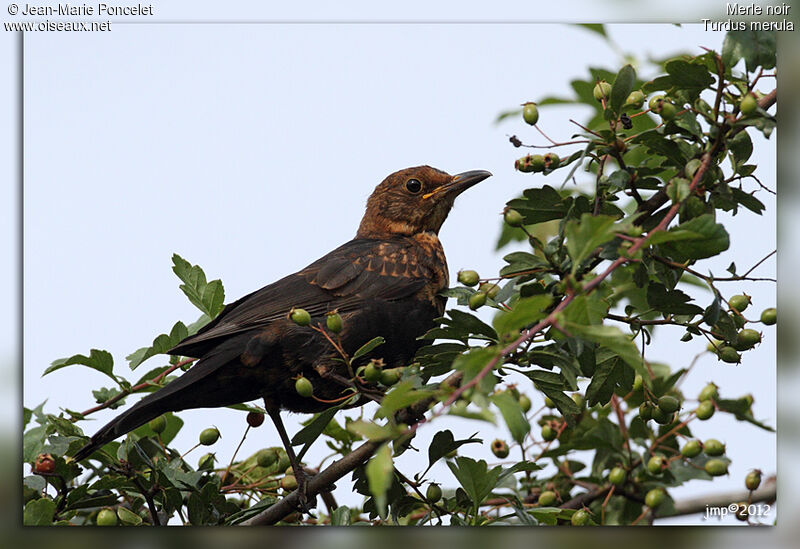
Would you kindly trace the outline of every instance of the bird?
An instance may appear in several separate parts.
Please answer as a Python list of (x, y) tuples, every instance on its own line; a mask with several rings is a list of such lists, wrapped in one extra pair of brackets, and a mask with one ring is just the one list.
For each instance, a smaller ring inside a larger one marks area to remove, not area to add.
[[(285, 448), (302, 493), (307, 475), (297, 460), (279, 413), (283, 410), (302, 413), (317, 413), (342, 400), (351, 380), (340, 352), (350, 355), (370, 340), (381, 336), (385, 342), (359, 360), (381, 359), (387, 367), (408, 365), (423, 342), (419, 340), (443, 314), (447, 298), (440, 293), (450, 285), (447, 261), (438, 234), (458, 195), (492, 175), (489, 171), (475, 170), (452, 175), (427, 165), (402, 169), (387, 176), (372, 192), (354, 238), (298, 271), (226, 305), (212, 321), (168, 350), (167, 354), (198, 359), (190, 369), (160, 389), (149, 394), (101, 428), (72, 456), (75, 461), (87, 459), (109, 442), (168, 412), (226, 406), (262, 399)], [(328, 312), (339, 313), (343, 325), (335, 340), (324, 328)], [(302, 375), (312, 383), (313, 397), (302, 397), (295, 388), (295, 380)], [(303, 308), (312, 319), (305, 327), (291, 320), (291, 312)], [(353, 405), (364, 404), (363, 397)], [(332, 342), (339, 341), (340, 351)]]

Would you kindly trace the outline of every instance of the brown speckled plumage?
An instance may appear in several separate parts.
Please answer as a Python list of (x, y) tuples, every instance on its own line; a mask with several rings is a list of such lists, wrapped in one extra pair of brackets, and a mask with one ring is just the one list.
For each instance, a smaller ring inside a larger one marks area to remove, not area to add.
[[(169, 354), (199, 358), (196, 364), (181, 377), (143, 399), (99, 430), (74, 457), (83, 459), (108, 442), (165, 412), (204, 407), (217, 407), (263, 398), (268, 409), (276, 414), (279, 408), (299, 412), (316, 412), (330, 406), (321, 400), (334, 400), (342, 396), (343, 385), (325, 376), (331, 372), (344, 376), (348, 375), (336, 352), (323, 335), (309, 327), (298, 327), (287, 318), (292, 307), (307, 309), (314, 325), (324, 325), (326, 313), (337, 310), (343, 318), (342, 346), (349, 355), (377, 335), (387, 340), (362, 361), (381, 357), (388, 366), (407, 365), (421, 344), (416, 338), (427, 331), (444, 311), (445, 300), (438, 292), (447, 287), (449, 277), (445, 255), (437, 235), (458, 193), (491, 175), (487, 172), (468, 172), (454, 176), (427, 166), (404, 169), (387, 177), (372, 194), (355, 238), (299, 271), (227, 305), (211, 323), (170, 350)], [(313, 382), (315, 399), (300, 397), (294, 389), (294, 380), (301, 373)]]

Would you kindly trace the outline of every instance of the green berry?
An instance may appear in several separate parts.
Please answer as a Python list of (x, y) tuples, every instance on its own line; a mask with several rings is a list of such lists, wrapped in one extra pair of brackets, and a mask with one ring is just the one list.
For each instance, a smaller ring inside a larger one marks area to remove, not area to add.
[(663, 503), (666, 495), (663, 489), (659, 488), (655, 488), (647, 492), (645, 499), (645, 505), (651, 509), (655, 509), (656, 508)]
[(776, 324), (777, 320), (777, 312), (776, 308), (768, 308), (763, 311), (760, 318), (761, 322), (767, 325), (772, 325)]
[(752, 348), (757, 344), (761, 342), (761, 333), (752, 329), (744, 329), (738, 332), (736, 344), (735, 343), (734, 348), (740, 351), (748, 350)]
[(664, 95), (658, 95), (651, 98), (648, 104), (649, 109), (657, 113), (660, 112), (661, 105), (664, 103), (665, 99)]
[(680, 401), (673, 396), (665, 395), (660, 397), (658, 403), (658, 408), (662, 411), (668, 414), (677, 411), (680, 407)]
[(752, 491), (757, 489), (760, 485), (761, 481), (761, 470), (755, 470), (748, 473), (745, 479), (745, 485), (747, 489)]
[(469, 287), (473, 287), (478, 284), (479, 280), (480, 280), (479, 275), (476, 271), (472, 270), (463, 270), (459, 271), (457, 279), (459, 283)]
[(724, 362), (729, 363), (735, 363), (737, 364), (741, 362), (741, 358), (740, 354), (736, 350), (736, 349), (730, 346), (723, 346), (718, 353), (719, 358)]
[(213, 469), (215, 458), (214, 454), (208, 453), (200, 457), (198, 461), (198, 470), (208, 470)]
[(714, 476), (720, 476), (728, 474), (728, 466), (726, 462), (720, 459), (713, 458), (715, 459), (709, 459), (705, 464), (704, 469), (709, 475)]
[(614, 467), (609, 474), (609, 482), (616, 486), (620, 486), (624, 484), (627, 475), (625, 470), (621, 467)]
[(754, 94), (748, 92), (742, 99), (740, 105), (740, 109), (741, 113), (745, 115), (749, 115), (756, 111), (757, 107), (758, 107), (757, 100)]
[(542, 439), (546, 441), (551, 441), (557, 438), (557, 432), (551, 425), (547, 424), (542, 427), (541, 432)]
[(537, 104), (534, 102), (528, 102), (523, 105), (523, 118), (526, 123), (530, 125), (534, 125), (538, 122), (539, 116)]
[(634, 109), (638, 109), (642, 107), (644, 103), (645, 97), (642, 91), (638, 90), (633, 90), (628, 96), (623, 106), (628, 107)]
[(664, 459), (660, 456), (652, 456), (647, 463), (647, 469), (651, 474), (656, 475), (660, 474), (664, 467)]
[(612, 89), (612, 85), (602, 79), (601, 81), (597, 83), (593, 89), (593, 94), (594, 98), (598, 101), (609, 98)]
[(152, 420), (148, 424), (152, 431), (158, 434), (163, 433), (167, 426), (166, 416), (162, 415)]
[(698, 396), (698, 399), (700, 402), (710, 400), (716, 400), (719, 398), (718, 387), (715, 383), (708, 383), (701, 391)]
[(585, 404), (584, 396), (579, 393), (573, 393), (570, 395), (572, 399), (578, 407), (579, 409), (583, 409)]
[(326, 315), (326, 325), (329, 330), (334, 333), (341, 333), (343, 325), (341, 316), (336, 312), (331, 312)]
[(570, 520), (573, 526), (583, 526), (589, 523), (590, 519), (589, 513), (583, 509), (579, 509), (573, 514)]
[(524, 219), (522, 215), (517, 210), (511, 209), (506, 209), (504, 215), (504, 219), (505, 223), (512, 227), (519, 227), (523, 225)]
[(535, 171), (532, 164), (531, 159), (531, 155), (527, 155), (527, 156), (517, 159), (514, 164), (516, 170), (525, 173), (530, 173)]
[(700, 159), (695, 158), (688, 161), (684, 168), (684, 173), (687, 178), (693, 179), (695, 174), (697, 170), (701, 166), (702, 162)]
[(703, 444), (703, 448), (706, 455), (711, 456), (722, 456), (725, 452), (725, 445), (716, 439), (707, 439)]
[(653, 418), (653, 412), (655, 408), (651, 403), (647, 402), (643, 402), (639, 408), (639, 415), (642, 420), (646, 422)]
[(498, 294), (500, 290), (500, 286), (498, 284), (491, 282), (483, 282), (479, 287), (479, 291), (486, 294), (490, 299), (494, 299)]
[(265, 418), (263, 413), (259, 412), (249, 412), (246, 417), (246, 421), (250, 427), (256, 428), (262, 425)]
[(731, 314), (730, 316), (733, 322), (737, 329), (742, 329), (746, 323), (747, 322), (745, 318), (740, 314)]
[(380, 364), (373, 360), (365, 366), (363, 374), (365, 379), (370, 382), (376, 382), (380, 381), (382, 373), (382, 369)]
[(212, 445), (217, 442), (220, 437), (220, 432), (216, 427), (212, 427), (206, 429), (201, 432), (199, 436), (199, 440), (200, 444), (207, 446)]
[(487, 295), (486, 293), (479, 291), (470, 296), (468, 302), (469, 308), (472, 310), (476, 310), (483, 306), (486, 303)]
[(633, 391), (638, 391), (642, 390), (643, 386), (643, 379), (641, 375), (636, 374), (632, 387)]
[(660, 111), (659, 113), (663, 120), (667, 121), (671, 120), (675, 118), (677, 112), (677, 108), (672, 103), (664, 102), (661, 105)]
[(738, 520), (744, 522), (748, 521), (748, 510), (749, 506), (748, 502), (741, 501), (734, 505), (736, 506), (735, 516)]
[(293, 322), (299, 326), (307, 326), (310, 324), (311, 318), (310, 314), (306, 310), (297, 308), (298, 309), (293, 309), (290, 313), (290, 318)]
[(681, 455), (687, 458), (694, 458), (702, 452), (702, 446), (699, 440), (694, 439), (688, 441), (681, 450)]
[(543, 157), (545, 169), (550, 170), (554, 170), (559, 167), (561, 161), (559, 156), (553, 153), (546, 153)]
[(435, 503), (442, 499), (442, 489), (438, 484), (432, 483), (428, 487), (426, 493), (426, 499), (431, 503)]
[(550, 490), (546, 490), (541, 492), (539, 496), (538, 501), (539, 505), (543, 507), (548, 507), (553, 505), (557, 501), (557, 496), (555, 492)]
[(739, 294), (731, 297), (728, 301), (728, 303), (731, 309), (734, 309), (740, 313), (746, 310), (751, 301), (750, 297), (743, 294)]
[(395, 384), (400, 380), (402, 372), (402, 368), (393, 368), (389, 369), (386, 369), (381, 372), (381, 383), (386, 386), (391, 386)]
[(519, 400), (520, 408), (522, 409), (523, 413), (526, 413), (530, 411), (532, 405), (531, 401), (527, 396), (523, 394), (524, 395), (520, 395)]
[(313, 386), (310, 380), (309, 380), (303, 376), (301, 376), (296, 379), (295, 384), (295, 389), (298, 394), (303, 397), (307, 398), (313, 396)]
[(263, 449), (256, 453), (256, 459), (258, 466), (263, 468), (270, 467), (276, 463), (279, 459), (277, 452), (273, 449)]
[(660, 425), (666, 425), (674, 422), (675, 418), (675, 414), (664, 412), (660, 407), (654, 407), (652, 414), (652, 418)]
[(714, 403), (710, 400), (704, 400), (700, 402), (695, 412), (698, 419), (703, 420), (708, 420), (713, 416), (715, 412), (715, 408)]
[(112, 509), (104, 508), (99, 511), (96, 517), (96, 524), (99, 526), (116, 526), (118, 521), (116, 513)]
[(297, 478), (293, 474), (286, 474), (281, 480), (280, 485), (284, 490), (289, 491), (295, 490), (298, 486)]
[(707, 345), (707, 351), (712, 352), (716, 353), (723, 345), (724, 347), (724, 342), (717, 340), (712, 340), (714, 341), (710, 341)]
[(544, 403), (546, 407), (550, 408), (554, 408), (556, 407), (554, 402), (550, 397), (546, 396), (544, 398)]
[(544, 171), (546, 165), (544, 156), (539, 154), (529, 155), (529, 160), (532, 171), (537, 173)]
[(500, 439), (495, 439), (491, 444), (491, 450), (493, 454), (497, 457), (501, 459), (506, 458), (509, 454), (509, 448), (506, 442)]

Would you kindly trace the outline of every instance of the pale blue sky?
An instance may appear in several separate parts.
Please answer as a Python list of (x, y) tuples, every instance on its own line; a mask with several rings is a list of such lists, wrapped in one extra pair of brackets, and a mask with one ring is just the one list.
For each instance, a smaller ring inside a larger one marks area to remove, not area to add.
[[(425, 162), (450, 172), (487, 168), (496, 175), (460, 197), (441, 234), (452, 272), (471, 267), (488, 276), (504, 264), (493, 250), (503, 204), (526, 187), (561, 183), (559, 172), (547, 178), (515, 173), (512, 160), (521, 154), (506, 141), (514, 133), (529, 142), (542, 142), (535, 132), (516, 119), (494, 126), (495, 115), (526, 100), (569, 93), (568, 80), (585, 76), (587, 66), (619, 67), (619, 57), (596, 35), (565, 25), (119, 25), (108, 34), (29, 34), (25, 46), (26, 165), (25, 180), (25, 404), (32, 407), (48, 397), (51, 412), (60, 407), (82, 410), (92, 405), (90, 391), (108, 383), (101, 375), (78, 366), (39, 378), (51, 360), (98, 347), (113, 352), (118, 371), (134, 379), (159, 363), (155, 358), (131, 375), (123, 357), (170, 328), (176, 320), (192, 321), (198, 315), (179, 290), (169, 262), (173, 251), (202, 266), (210, 278), (223, 279), (228, 302), (303, 266), (353, 236), (369, 192), (387, 173)], [(683, 388), (693, 396), (708, 380), (716, 380), (725, 396), (756, 395), (755, 416), (775, 424), (775, 329), (767, 327), (765, 342), (736, 368), (703, 356)], [(717, 417), (696, 427), (696, 436), (723, 439), (733, 460), (730, 477), (673, 491), (675, 495), (740, 488), (745, 472), (755, 466), (774, 472), (775, 438), (745, 424)], [(625, 51), (660, 58), (679, 51), (698, 53), (700, 45), (720, 49), (723, 34), (665, 25), (611, 26), (612, 35)], [(721, 273), (732, 259), (745, 269), (775, 247), (774, 199), (760, 192), (768, 210), (762, 218), (745, 211), (727, 224), (734, 245), (720, 259), (702, 264)], [(216, 423), (225, 438), (215, 449), (227, 460), (244, 429), (242, 415), (228, 410), (202, 410), (182, 414), (187, 424), (176, 445), (189, 448), (202, 428)], [(704, 344), (674, 345), (678, 335), (664, 331), (647, 351), (650, 359), (685, 367)], [(566, 139), (575, 131), (565, 120), (585, 118), (586, 111), (543, 107), (540, 125), (554, 138)], [(774, 189), (774, 140), (755, 140), (762, 181)], [(449, 419), (421, 430), (419, 448), (438, 430), (449, 426), (465, 436), (487, 425)], [(270, 426), (250, 434), (241, 456), (279, 441)], [(774, 284), (760, 283), (747, 286), (758, 310), (775, 304)], [(398, 462), (402, 471), (414, 471), (418, 458), (409, 452)], [(456, 484), (447, 469), (439, 466), (434, 473), (447, 487)], [(109, 411), (84, 428), (92, 432), (115, 413)], [(350, 481), (342, 481), (336, 496), (347, 503)], [(774, 258), (757, 272), (774, 277)], [(312, 464), (325, 454), (321, 444), (308, 458)], [(303, 417), (294, 415), (286, 423), (291, 432)], [(489, 458), (488, 447), (469, 454)]]

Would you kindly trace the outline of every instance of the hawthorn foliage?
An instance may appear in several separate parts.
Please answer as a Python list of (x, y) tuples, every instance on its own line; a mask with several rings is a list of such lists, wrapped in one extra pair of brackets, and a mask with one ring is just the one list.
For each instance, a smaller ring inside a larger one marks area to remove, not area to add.
[[(721, 51), (664, 60), (661, 75), (643, 82), (629, 64), (615, 72), (598, 69), (571, 84), (576, 96), (525, 103), (519, 127), (541, 123), (538, 107), (562, 103), (589, 105), (594, 113), (569, 142), (543, 145), (544, 153), (525, 155), (514, 164), (531, 187), (509, 201), (498, 246), (516, 245), (497, 275), (485, 278), (466, 271), (446, 294), (458, 303), (428, 335), (413, 364), (388, 372), (377, 362), (356, 366), (358, 357), (381, 348), (377, 337), (352, 356), (342, 355), (360, 382), (344, 390), (342, 403), (310, 418), (292, 440), (302, 458), (312, 444), (326, 444), (340, 459), (319, 469), (320, 487), (311, 482), (312, 497), (352, 472), (352, 489), (363, 496), (363, 507), (336, 506), (328, 496), (314, 519), (303, 518), (293, 509), (296, 483), (283, 448), (266, 448), (248, 457), (205, 454), (196, 461), (170, 445), (184, 423), (172, 412), (111, 443), (84, 464), (69, 459), (87, 440), (81, 423), (98, 409), (122, 407), (128, 397), (156, 390), (193, 362), (177, 357), (140, 375), (136, 370), (212, 320), (223, 308), (224, 290), (220, 280), (208, 281), (202, 269), (175, 255), (173, 269), (187, 298), (203, 313), (195, 323), (177, 322), (171, 330), (126, 357), (133, 378), (123, 377), (109, 352), (96, 349), (53, 362), (45, 374), (76, 364), (95, 369), (110, 378), (111, 386), (91, 391), (97, 405), (85, 411), (46, 412), (43, 405), (24, 410), (24, 460), (32, 469), (24, 479), (24, 524), (222, 524), (294, 522), (345, 525), (363, 521), (398, 524), (630, 524), (676, 512), (669, 489), (693, 480), (709, 481), (726, 471), (731, 458), (717, 441), (696, 441), (691, 424), (725, 413), (761, 429), (773, 430), (753, 417), (749, 398), (725, 398), (712, 383), (699, 395), (684, 396), (677, 385), (689, 370), (648, 361), (644, 352), (656, 325), (675, 325), (685, 330), (680, 341), (702, 339), (723, 362), (739, 363), (762, 337), (757, 324), (774, 325), (774, 312), (749, 314), (747, 296), (727, 294), (718, 282), (752, 280), (733, 265), (719, 277), (701, 265), (730, 247), (729, 233), (715, 215), (719, 210), (752, 217), (765, 210), (757, 194), (770, 191), (756, 178), (757, 166), (749, 163), (753, 138), (769, 138), (777, 122), (768, 110), (775, 102), (775, 35), (767, 32), (728, 33)], [(409, 450), (419, 429), (436, 431), (426, 453), (428, 466), (408, 478), (394, 467), (395, 458)], [(341, 409), (358, 396), (359, 386), (379, 387), (385, 394), (373, 415), (352, 416)], [(445, 414), (475, 419), (476, 435), (460, 440), (436, 423)], [(481, 431), (496, 419), (505, 423), (512, 440), (483, 440)], [(242, 403), (250, 430), (263, 422), (263, 409)], [(498, 464), (470, 457), (470, 448), (489, 444)], [(442, 459), (453, 475), (445, 480), (430, 478), (429, 471)], [(684, 291), (688, 285), (706, 287), (708, 299), (700, 303)], [(199, 446), (214, 444), (220, 433), (203, 432)], [(544, 397), (546, 406), (536, 411), (526, 393)], [(494, 308), (490, 324), (470, 310)], [(761, 475), (754, 472), (747, 477), (747, 488), (757, 489)], [(572, 182), (591, 181), (593, 192), (581, 192)], [(756, 84), (771, 86), (767, 94), (756, 91)], [(330, 325), (317, 327), (336, 339)], [(514, 147), (530, 147), (514, 136)], [(745, 73), (733, 69), (743, 58)]]

